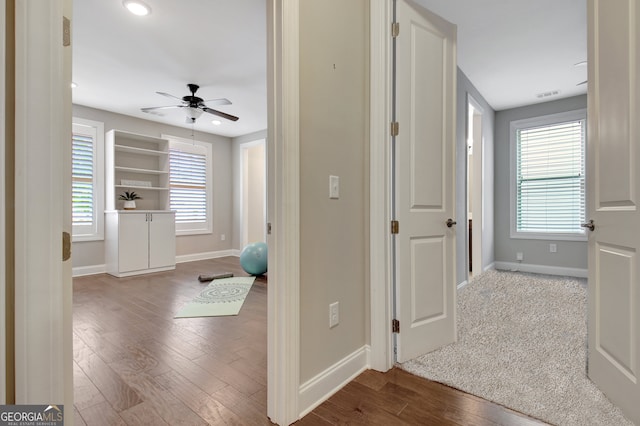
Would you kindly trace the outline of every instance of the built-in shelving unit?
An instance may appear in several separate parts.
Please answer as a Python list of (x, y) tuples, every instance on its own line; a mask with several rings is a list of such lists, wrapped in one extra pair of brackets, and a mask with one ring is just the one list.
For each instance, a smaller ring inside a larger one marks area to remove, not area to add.
[(118, 130), (112, 130), (106, 133), (106, 210), (123, 210), (123, 201), (118, 200), (119, 195), (127, 191), (134, 191), (143, 198), (136, 201), (137, 208), (143, 210), (169, 210), (169, 140)]
[[(109, 274), (120, 277), (175, 269), (175, 212), (169, 211), (169, 140), (114, 129), (106, 133), (105, 144), (106, 203), (105, 226), (105, 247), (106, 269)], [(123, 201), (117, 198), (126, 191), (134, 191), (143, 198), (136, 201), (136, 210), (123, 211)]]

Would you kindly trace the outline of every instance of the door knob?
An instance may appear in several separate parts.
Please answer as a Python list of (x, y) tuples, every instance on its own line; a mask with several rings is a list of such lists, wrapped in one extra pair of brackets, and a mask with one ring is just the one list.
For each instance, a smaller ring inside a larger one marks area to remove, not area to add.
[(581, 227), (587, 228), (591, 231), (594, 231), (595, 227), (594, 222), (595, 221), (591, 220), (589, 222), (581, 224)]
[(448, 218), (446, 223), (447, 227), (451, 228), (454, 224), (455, 226), (457, 222), (453, 220), (450, 218)]

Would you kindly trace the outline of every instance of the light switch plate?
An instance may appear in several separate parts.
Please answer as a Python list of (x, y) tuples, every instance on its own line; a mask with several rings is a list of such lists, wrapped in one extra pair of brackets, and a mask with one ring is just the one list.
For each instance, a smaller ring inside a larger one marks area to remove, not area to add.
[(329, 176), (330, 180), (330, 187), (329, 198), (332, 199), (339, 199), (339, 178), (340, 177), (331, 175)]
[(339, 321), (339, 302), (335, 302), (330, 304), (329, 307), (329, 315), (330, 319), (329, 323), (329, 327), (332, 328), (338, 325)]

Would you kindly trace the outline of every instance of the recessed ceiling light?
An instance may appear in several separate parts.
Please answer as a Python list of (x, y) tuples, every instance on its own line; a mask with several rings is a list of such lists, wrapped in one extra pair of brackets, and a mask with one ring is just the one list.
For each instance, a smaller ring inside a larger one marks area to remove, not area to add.
[(143, 2), (139, 0), (124, 0), (123, 5), (132, 13), (138, 16), (145, 16), (151, 13), (151, 8)]
[(212, 123), (213, 125), (217, 126), (221, 125), (221, 121), (217, 120), (213, 120)]
[(71, 87), (72, 89), (78, 87), (77, 83), (73, 82), (71, 82)]

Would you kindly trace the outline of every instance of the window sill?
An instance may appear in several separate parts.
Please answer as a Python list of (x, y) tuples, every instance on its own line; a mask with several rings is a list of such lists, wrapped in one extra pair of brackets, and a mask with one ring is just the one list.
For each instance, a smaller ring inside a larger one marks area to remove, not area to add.
[(535, 240), (562, 241), (588, 242), (588, 236), (586, 233), (580, 234), (571, 234), (549, 233), (523, 233), (511, 232), (510, 237), (512, 239)]

